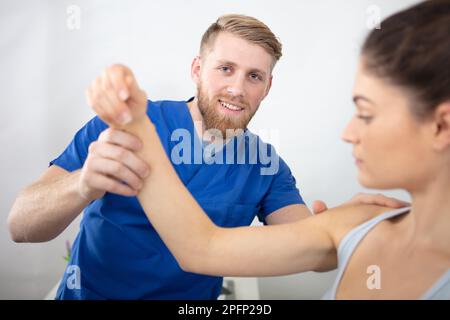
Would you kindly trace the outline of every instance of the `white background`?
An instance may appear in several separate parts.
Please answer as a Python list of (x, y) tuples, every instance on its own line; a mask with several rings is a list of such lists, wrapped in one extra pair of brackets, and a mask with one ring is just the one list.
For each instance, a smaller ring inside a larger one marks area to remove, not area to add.
[[(117, 62), (129, 65), (152, 100), (170, 99), (177, 100), (187, 99), (196, 92), (189, 75), (191, 61), (197, 53), (201, 35), (218, 16), (228, 13), (240, 13), (257, 17), (268, 25), (283, 43), (283, 57), (275, 69), (273, 87), (251, 124), (250, 129), (277, 131), (278, 138), (273, 141), (281, 155), (291, 167), (303, 197), (309, 206), (314, 199), (323, 199), (331, 206), (337, 205), (363, 189), (358, 185), (350, 147), (340, 141), (340, 133), (353, 112), (351, 90), (360, 46), (378, 9), (382, 18), (415, 2), (411, 0), (290, 1), (186, 1), (176, 0), (154, 1), (22, 1), (2, 0), (0, 4), (0, 178), (0, 299), (41, 299), (59, 279), (64, 269), (65, 240), (73, 241), (78, 228), (79, 218), (55, 240), (41, 244), (15, 244), (9, 238), (5, 220), (19, 190), (32, 182), (46, 169), (48, 162), (61, 153), (76, 131), (94, 115), (85, 103), (84, 90), (106, 65)], [(259, 279), (260, 297), (271, 299), (318, 298), (329, 285), (334, 273), (322, 274), (307, 273), (303, 275)], [(80, 29), (70, 29), (71, 15), (66, 9), (75, 4), (80, 10)], [(408, 199), (407, 195), (400, 191), (385, 192), (403, 199)]]

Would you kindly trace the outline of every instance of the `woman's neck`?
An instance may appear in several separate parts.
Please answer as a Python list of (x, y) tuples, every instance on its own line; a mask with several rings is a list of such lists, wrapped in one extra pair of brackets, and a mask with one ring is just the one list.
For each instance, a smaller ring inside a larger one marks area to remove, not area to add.
[(450, 187), (449, 172), (442, 172), (439, 176), (422, 188), (417, 190), (411, 191), (412, 201), (411, 211), (405, 221), (407, 240), (411, 245), (423, 245), (448, 252), (450, 255)]

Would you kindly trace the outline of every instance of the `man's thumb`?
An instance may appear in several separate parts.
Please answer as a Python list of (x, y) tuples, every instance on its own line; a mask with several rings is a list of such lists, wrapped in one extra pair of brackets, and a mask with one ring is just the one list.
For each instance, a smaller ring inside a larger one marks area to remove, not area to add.
[(313, 203), (312, 207), (314, 215), (315, 214), (319, 214), (327, 210), (328, 210), (327, 206), (324, 201), (319, 200), (315, 200)]

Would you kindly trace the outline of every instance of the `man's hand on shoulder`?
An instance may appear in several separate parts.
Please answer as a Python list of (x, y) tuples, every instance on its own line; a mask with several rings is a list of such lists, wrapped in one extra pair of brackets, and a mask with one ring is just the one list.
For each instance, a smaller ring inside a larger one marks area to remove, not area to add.
[[(410, 203), (397, 199), (390, 197), (385, 196), (381, 194), (374, 194), (358, 193), (349, 200), (340, 206), (357, 205), (374, 205), (384, 207), (391, 210), (405, 207), (410, 206)], [(313, 201), (312, 209), (314, 214), (322, 213), (328, 210), (328, 208), (324, 201), (320, 200)]]

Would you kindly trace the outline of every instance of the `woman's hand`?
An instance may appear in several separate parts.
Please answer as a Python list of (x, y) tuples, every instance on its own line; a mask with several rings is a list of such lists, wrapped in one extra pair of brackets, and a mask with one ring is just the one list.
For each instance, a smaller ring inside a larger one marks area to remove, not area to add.
[(145, 92), (140, 89), (132, 72), (127, 66), (116, 64), (105, 69), (102, 74), (93, 81), (86, 91), (86, 95), (88, 103), (101, 119), (111, 127), (121, 129), (134, 122), (138, 122), (146, 117), (147, 103), (147, 96)]

